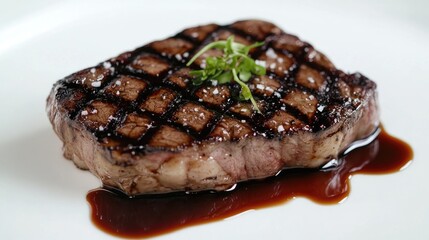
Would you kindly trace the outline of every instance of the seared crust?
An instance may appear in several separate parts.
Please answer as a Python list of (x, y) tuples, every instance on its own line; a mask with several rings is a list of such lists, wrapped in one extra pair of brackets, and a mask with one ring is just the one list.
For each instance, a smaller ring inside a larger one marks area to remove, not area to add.
[[(319, 167), (340, 154), (356, 140), (364, 138), (371, 134), (378, 125), (376, 84), (360, 74), (347, 74), (337, 69), (327, 57), (299, 38), (284, 32), (272, 23), (256, 20), (246, 20), (223, 26), (213, 24), (189, 28), (170, 38), (150, 43), (131, 52), (127, 52), (87, 69), (78, 72), (58, 81), (53, 88), (47, 102), (47, 113), (56, 133), (64, 143), (64, 157), (73, 160), (79, 168), (88, 169), (102, 180), (103, 184), (120, 189), (130, 195), (189, 190), (194, 191), (210, 189), (224, 190), (241, 181), (275, 175), (280, 169), (292, 167)], [(184, 65), (201, 47), (212, 41), (226, 38), (233, 33), (237, 42), (248, 44), (264, 40), (264, 45), (251, 52), (252, 57), (266, 66), (268, 75), (251, 78), (249, 85), (263, 114), (257, 114), (248, 102), (238, 101), (239, 86), (235, 84), (218, 85), (210, 81), (200, 86), (193, 86), (189, 71), (204, 65), (205, 56), (222, 54), (216, 50), (209, 52), (189, 68)]]

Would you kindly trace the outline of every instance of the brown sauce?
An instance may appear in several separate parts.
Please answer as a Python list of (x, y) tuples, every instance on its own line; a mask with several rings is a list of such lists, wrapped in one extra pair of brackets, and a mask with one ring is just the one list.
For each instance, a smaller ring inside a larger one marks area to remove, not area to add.
[(97, 189), (88, 193), (87, 198), (92, 210), (91, 216), (94, 223), (104, 231), (117, 236), (126, 237), (149, 237), (173, 231), (188, 226), (223, 219), (250, 209), (256, 209), (281, 204), (295, 197), (305, 197), (319, 203), (328, 204), (338, 203), (350, 193), (349, 176), (359, 173), (364, 174), (385, 174), (399, 171), (411, 161), (413, 153), (409, 145), (402, 141), (389, 135), (383, 130), (375, 141), (364, 147), (358, 148), (347, 154), (336, 168), (325, 170), (305, 170), (301, 169), (285, 170), (277, 176), (263, 180), (241, 183), (232, 191), (215, 193), (207, 192), (195, 194), (176, 194), (140, 197), (131, 199), (121, 194), (105, 189)]

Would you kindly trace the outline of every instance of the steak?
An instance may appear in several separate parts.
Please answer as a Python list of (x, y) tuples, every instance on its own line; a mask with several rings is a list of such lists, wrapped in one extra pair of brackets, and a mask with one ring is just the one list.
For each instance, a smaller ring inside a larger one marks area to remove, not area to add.
[[(172, 37), (151, 43), (70, 75), (56, 82), (47, 100), (47, 113), (56, 133), (62, 141), (65, 158), (73, 160), (77, 167), (89, 170), (107, 186), (118, 189), (129, 195), (180, 191), (225, 190), (242, 181), (264, 178), (275, 175), (281, 170), (287, 168), (318, 168), (338, 157), (356, 141), (370, 136), (379, 126), (376, 84), (359, 73), (348, 74), (336, 68), (329, 59), (310, 44), (293, 35), (286, 33), (272, 23), (258, 20), (245, 20), (222, 26), (212, 24), (188, 28)], [(236, 83), (218, 85), (216, 81), (209, 81), (197, 86), (193, 85), (190, 70), (201, 68), (207, 56), (220, 56), (222, 52), (216, 49), (210, 50), (197, 59), (192, 66), (186, 68), (186, 63), (200, 49), (210, 42), (225, 39), (232, 35), (236, 36), (235, 41), (248, 45), (258, 41), (264, 41), (264, 45), (252, 50), (249, 55), (260, 64), (265, 64), (267, 74), (263, 76), (254, 76), (248, 83), (262, 114), (255, 111), (250, 102), (238, 100), (240, 88)]]

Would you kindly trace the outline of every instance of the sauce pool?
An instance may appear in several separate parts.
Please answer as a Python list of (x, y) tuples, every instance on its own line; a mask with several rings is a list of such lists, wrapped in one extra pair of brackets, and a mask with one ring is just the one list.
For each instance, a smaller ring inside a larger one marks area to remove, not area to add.
[(350, 176), (358, 173), (367, 174), (385, 174), (399, 171), (411, 161), (413, 154), (409, 145), (402, 141), (389, 135), (383, 129), (379, 136), (370, 144), (352, 151), (345, 156), (337, 167), (328, 170), (306, 169), (296, 169), (284, 170), (277, 176), (262, 180), (257, 180), (240, 183), (233, 191), (219, 192), (205, 192), (190, 194), (181, 193), (175, 194), (144, 196), (136, 198), (129, 198), (120, 193), (101, 188), (88, 192), (87, 199), (92, 209), (91, 217), (96, 226), (106, 232), (116, 236), (125, 237), (149, 237), (166, 233), (188, 226), (223, 219), (251, 209), (256, 209), (281, 204), (295, 197), (305, 197), (319, 203), (328, 204), (335, 204), (347, 197), (350, 191), (349, 180)]

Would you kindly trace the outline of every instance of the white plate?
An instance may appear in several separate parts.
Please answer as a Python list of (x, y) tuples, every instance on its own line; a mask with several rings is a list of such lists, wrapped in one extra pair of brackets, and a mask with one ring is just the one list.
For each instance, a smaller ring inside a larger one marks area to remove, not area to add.
[(45, 0), (26, 3), (12, 0), (3, 4), (0, 13), (0, 120), (0, 239), (88, 239), (113, 238), (96, 228), (89, 220), (89, 207), (85, 199), (87, 191), (100, 186), (99, 181), (89, 173), (76, 169), (72, 162), (62, 159), (60, 142), (53, 132), (45, 114), (45, 99), (55, 81), (75, 71), (153, 40), (164, 38), (186, 27), (209, 22), (227, 23), (238, 19), (254, 17), (266, 19), (308, 41), (330, 57), (339, 68), (352, 72), (359, 71), (378, 82), (383, 124), (389, 132), (409, 142), (415, 151), (415, 160), (407, 169), (391, 175), (371, 176), (358, 175), (353, 178), (351, 195), (344, 203), (324, 207), (305, 199), (297, 199), (278, 206), (250, 212), (218, 222), (190, 227), (159, 237), (159, 239), (280, 239), (429, 239), (429, 207), (427, 143), (429, 115), (427, 90), (429, 86), (428, 70), (429, 17), (426, 12), (429, 6), (427, 1), (394, 1), (346, 3), (339, 1), (299, 3), (295, 1), (276, 3), (272, 1), (161, 1), (57, 1)]

